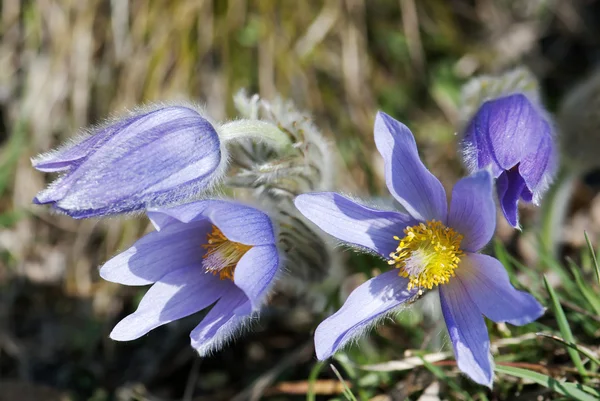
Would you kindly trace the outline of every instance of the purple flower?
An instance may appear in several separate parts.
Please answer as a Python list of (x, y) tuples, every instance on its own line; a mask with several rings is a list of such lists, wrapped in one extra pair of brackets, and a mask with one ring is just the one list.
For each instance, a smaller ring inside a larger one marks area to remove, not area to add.
[(108, 261), (100, 270), (100, 276), (109, 281), (132, 286), (153, 284), (141, 301), (137, 310), (119, 322), (109, 336), (114, 340), (125, 341), (136, 339), (157, 327), (192, 314), (215, 304), (202, 321), (191, 333), (191, 345), (202, 355), (219, 348), (239, 331), (260, 308), (279, 270), (280, 261), (271, 220), (265, 213), (251, 207), (228, 201), (205, 200), (170, 208), (150, 210), (148, 215), (157, 230), (144, 236), (130, 248)]
[(294, 202), (302, 214), (326, 232), (345, 242), (374, 252), (387, 260), (393, 269), (366, 282), (352, 292), (341, 309), (320, 324), (315, 333), (316, 356), (323, 361), (382, 317), (418, 296), (425, 289), (439, 288), (442, 309), (453, 346), (459, 368), (478, 383), (491, 386), (493, 378), (490, 344), (483, 315), (496, 322), (507, 322), (517, 325), (529, 323), (541, 315), (545, 309), (530, 295), (514, 289), (501, 263), (494, 258), (476, 253), (492, 238), (495, 228), (495, 211), (490, 173), (484, 170), (458, 181), (453, 190), (449, 210), (445, 191), (439, 180), (426, 169), (419, 158), (414, 138), (408, 128), (380, 111), (375, 121), (375, 143), (384, 160), (386, 184), (395, 199), (404, 207), (408, 214), (373, 209), (356, 203), (336, 193), (318, 193), (299, 195)]
[(60, 172), (65, 173), (36, 196), (34, 203), (51, 205), (55, 209), (75, 218), (82, 218), (111, 215), (178, 203), (188, 200), (214, 182), (222, 166), (221, 144), (216, 129), (194, 109), (180, 106), (170, 106), (156, 109), (132, 116), (95, 130), (90, 136), (49, 153), (39, 156), (33, 160), (34, 168), (44, 172)]
[(491, 168), (492, 174), (497, 180), (496, 184), (499, 201), (505, 217), (512, 226), (518, 227), (518, 199), (538, 205), (544, 192), (548, 187), (556, 172), (557, 163), (552, 128), (540, 110), (530, 102), (525, 95), (519, 93), (484, 102), (467, 127), (463, 141), (464, 159), (471, 172), (486, 168)]

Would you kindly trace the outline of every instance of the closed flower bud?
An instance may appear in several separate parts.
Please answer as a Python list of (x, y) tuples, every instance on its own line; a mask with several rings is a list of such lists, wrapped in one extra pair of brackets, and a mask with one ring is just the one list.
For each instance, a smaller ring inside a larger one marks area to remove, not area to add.
[(280, 226), (278, 240), (286, 256), (285, 264), (287, 273), (278, 283), (278, 288), (290, 298), (297, 296), (300, 303), (316, 310), (322, 309), (328, 300), (328, 288), (339, 282), (342, 271), (337, 259), (337, 253), (331, 244), (327, 242), (297, 210), (292, 203), (295, 196), (305, 192), (332, 189), (334, 178), (334, 162), (329, 144), (307, 114), (297, 109), (292, 102), (278, 97), (271, 101), (262, 99), (258, 95), (248, 96), (241, 90), (233, 99), (241, 117), (279, 127), (288, 136), (291, 146), (275, 148), (269, 143), (238, 141), (230, 147), (232, 166), (228, 184), (249, 194), (251, 198), (258, 199)]
[(94, 130), (91, 135), (57, 150), (37, 157), (32, 162), (35, 168), (44, 172), (60, 172), (64, 174), (36, 196), (34, 203), (49, 204), (55, 209), (75, 218), (99, 217), (142, 210), (148, 208), (180, 203), (194, 197), (216, 182), (224, 169), (225, 159), (220, 139), (215, 127), (196, 110), (182, 106), (167, 106), (153, 109), (133, 115)]
[(523, 93), (517, 93), (484, 102), (467, 126), (462, 144), (465, 163), (472, 173), (480, 169), (490, 169), (496, 181), (496, 187), (501, 208), (508, 222), (516, 228), (518, 225), (518, 210), (517, 206), (519, 199), (539, 205), (539, 201), (554, 177), (557, 167), (557, 157), (552, 126), (538, 105), (534, 104)]
[(279, 201), (286, 198), (289, 202), (298, 194), (309, 191), (330, 189), (334, 181), (334, 162), (329, 144), (307, 114), (298, 110), (292, 102), (279, 98), (269, 101), (260, 98), (256, 95), (249, 97), (241, 90), (234, 98), (236, 107), (243, 118), (258, 121), (265, 125), (277, 126), (287, 135), (290, 146), (274, 148), (271, 143), (238, 142), (230, 148), (233, 162), (232, 175), (228, 182), (233, 187), (252, 189), (258, 198)]

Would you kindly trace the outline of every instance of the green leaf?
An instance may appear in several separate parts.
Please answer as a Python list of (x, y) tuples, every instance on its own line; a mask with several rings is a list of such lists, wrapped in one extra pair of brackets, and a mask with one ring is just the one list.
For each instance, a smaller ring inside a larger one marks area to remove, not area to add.
[(536, 372), (524, 369), (502, 365), (496, 365), (495, 368), (496, 372), (506, 374), (528, 380), (532, 381), (540, 385), (550, 389), (557, 393), (568, 397), (575, 400), (584, 401), (597, 401), (600, 396), (600, 391), (594, 389), (590, 387), (578, 383), (564, 382), (559, 381), (549, 376)]
[[(544, 276), (544, 283), (550, 297), (552, 308), (555, 314), (558, 325), (563, 338), (568, 342), (575, 343), (575, 339), (574, 338), (566, 317), (558, 298), (554, 290), (549, 284), (545, 275)], [(579, 354), (576, 350), (569, 348), (568, 352), (575, 366), (581, 375), (585, 375), (587, 373)]]
[(593, 260), (594, 268), (596, 275), (597, 280), (600, 285), (600, 268), (596, 256), (594, 248), (591, 243), (587, 234), (588, 233), (584, 231), (584, 235), (591, 255)]

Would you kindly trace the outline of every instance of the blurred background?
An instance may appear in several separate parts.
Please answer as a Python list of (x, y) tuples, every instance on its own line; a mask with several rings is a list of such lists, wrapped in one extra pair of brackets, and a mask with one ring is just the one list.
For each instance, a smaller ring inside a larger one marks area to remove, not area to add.
[[(448, 188), (464, 173), (457, 152), (457, 132), (460, 128), (460, 94), (462, 85), (477, 74), (502, 72), (517, 65), (526, 65), (540, 80), (544, 103), (554, 113), (573, 87), (592, 73), (600, 59), (600, 2), (589, 0), (345, 0), (310, 1), (242, 0), (1, 0), (0, 21), (0, 400), (147, 400), (342, 399), (342, 386), (327, 364), (317, 364), (310, 336), (318, 320), (297, 307), (293, 313), (268, 313), (256, 330), (210, 358), (198, 359), (189, 345), (189, 333), (199, 316), (166, 325), (131, 343), (114, 343), (107, 336), (116, 322), (134, 309), (145, 291), (100, 281), (97, 268), (119, 250), (125, 249), (149, 228), (145, 218), (76, 221), (31, 204), (31, 198), (53, 178), (33, 170), (29, 158), (53, 148), (87, 127), (142, 103), (179, 100), (202, 102), (215, 120), (235, 118), (232, 95), (243, 87), (268, 99), (280, 94), (308, 111), (340, 156), (337, 189), (364, 196), (384, 194), (381, 161), (373, 146), (372, 123), (379, 108), (407, 124), (415, 134), (425, 162)], [(468, 383), (450, 364), (381, 372), (358, 371), (355, 365), (403, 359), (408, 349), (442, 352), (444, 348), (443, 331), (424, 307), (398, 319), (398, 325), (386, 324), (364, 343), (335, 362), (359, 399), (390, 400), (476, 399), (480, 400), (555, 399), (552, 391), (502, 375), (493, 392)], [(565, 254), (584, 264), (590, 260), (580, 256), (586, 230), (594, 244), (600, 231), (600, 179), (593, 159), (574, 180), (572, 202), (560, 227), (559, 264)], [(535, 338), (536, 327), (522, 331), (490, 325), (492, 340), (521, 339), (498, 347), (505, 360), (538, 365), (538, 371), (569, 379), (573, 373), (563, 347)], [(539, 218), (535, 209), (525, 208), (523, 232), (518, 233), (500, 224), (495, 252), (506, 252), (513, 263), (540, 266), (540, 257), (532, 243)], [(580, 340), (597, 350), (600, 318), (590, 316), (567, 294), (567, 313)], [(340, 287), (344, 288), (383, 264), (378, 260), (346, 252), (350, 276)], [(588, 150), (595, 131), (594, 125), (579, 139)], [(569, 293), (560, 277), (553, 282), (558, 292)], [(557, 326), (551, 317), (539, 324), (553, 331)], [(543, 290), (539, 275), (526, 285)]]

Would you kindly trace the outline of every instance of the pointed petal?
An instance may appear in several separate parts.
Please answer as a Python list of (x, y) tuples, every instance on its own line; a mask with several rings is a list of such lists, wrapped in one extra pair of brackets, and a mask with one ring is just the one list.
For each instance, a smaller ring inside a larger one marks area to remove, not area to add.
[(398, 241), (394, 240), (393, 236), (402, 236), (404, 228), (408, 226), (418, 224), (417, 221), (406, 215), (396, 212), (377, 210), (360, 205), (347, 198), (335, 193), (325, 192), (298, 195), (295, 200), (295, 205), (304, 216), (324, 231), (342, 241), (370, 249), (378, 253), (384, 258), (388, 258), (390, 253), (394, 251), (398, 245)]
[(359, 336), (376, 321), (412, 298), (417, 294), (417, 290), (407, 290), (408, 280), (398, 275), (398, 271), (394, 269), (369, 280), (353, 291), (344, 304), (336, 313), (325, 320), (317, 327), (315, 334), (315, 348), (318, 360), (325, 360), (350, 341)]
[(420, 220), (433, 220), (446, 221), (447, 213), (447, 202), (445, 190), (439, 181), (424, 165), (419, 157), (414, 137), (407, 127), (383, 112), (378, 112), (375, 123), (375, 141), (377, 148), (384, 159), (386, 184), (391, 193), (413, 218)]
[(497, 180), (496, 185), (500, 206), (507, 221), (515, 228), (519, 227), (518, 204), (521, 194), (526, 193), (527, 188), (524, 181), (520, 175), (517, 169), (512, 169), (501, 173)]
[(545, 122), (547, 133), (541, 137), (539, 142), (535, 149), (524, 158), (519, 165), (519, 172), (526, 184), (529, 192), (533, 193), (532, 199), (535, 204), (539, 204), (540, 199), (543, 194), (550, 184), (556, 172), (557, 164), (557, 156), (555, 152), (553, 140), (549, 125)]
[(38, 156), (32, 160), (32, 164), (35, 169), (45, 172), (56, 172), (69, 170), (77, 166), (90, 155), (94, 153), (100, 146), (110, 139), (114, 135), (141, 118), (145, 117), (158, 111), (151, 111), (151, 112), (127, 118), (113, 124), (102, 127), (96, 132), (90, 135), (78, 138), (54, 151), (49, 152)]
[(250, 318), (250, 315), (245, 315), (235, 312), (239, 310), (250, 310), (245, 307), (249, 302), (247, 297), (237, 288), (235, 287), (226, 292), (197, 327), (190, 334), (192, 347), (196, 349), (201, 356), (205, 356), (212, 351), (220, 349), (223, 345), (232, 339), (238, 332), (242, 330)]
[(490, 343), (484, 319), (477, 307), (469, 297), (460, 280), (452, 279), (450, 282), (439, 287), (440, 298), (443, 315), (446, 323), (459, 369), (476, 382), (491, 388), (493, 380), (493, 362), (490, 352)]
[(533, 193), (526, 187), (525, 187), (522, 192), (521, 195), (521, 200), (522, 198), (525, 202), (529, 202), (529, 203), (533, 202)]
[(127, 250), (117, 255), (104, 264), (100, 270), (100, 276), (106, 280), (126, 285), (144, 285), (151, 284), (159, 280), (167, 273), (192, 265), (196, 265), (201, 269), (202, 256), (205, 252), (201, 246), (205, 241), (208, 232), (212, 230), (211, 223), (205, 220), (186, 224), (182, 223), (174, 224), (159, 232), (152, 232), (143, 237)]
[(218, 200), (207, 200), (194, 202), (170, 208), (151, 209), (148, 214), (154, 225), (165, 226), (171, 223), (173, 219), (186, 223), (195, 220), (207, 218), (217, 227), (232, 241), (252, 246), (274, 244), (275, 240), (272, 223), (268, 215), (258, 209), (235, 202)]
[(270, 289), (279, 269), (279, 257), (277, 249), (274, 245), (263, 245), (254, 247), (247, 251), (238, 263), (235, 269), (234, 278), (234, 283), (245, 293), (251, 304), (253, 310), (257, 310), (261, 305), (268, 290)]
[(104, 139), (102, 134), (97, 134), (91, 136), (76, 144), (70, 144), (64, 148), (44, 154), (32, 159), (32, 164), (35, 169), (46, 173), (57, 172), (68, 170), (74, 166), (88, 155), (88, 152), (93, 151), (94, 146), (99, 142)]
[(200, 266), (194, 265), (174, 271), (166, 275), (149, 289), (134, 313), (126, 317), (117, 324), (109, 336), (114, 340), (121, 341), (128, 341), (138, 338), (159, 326), (190, 315), (209, 306), (217, 300), (228, 288), (234, 285), (228, 280), (221, 280), (210, 274), (205, 274)]
[(518, 326), (530, 323), (540, 317), (544, 312), (542, 305), (530, 294), (517, 290), (511, 285), (507, 272), (498, 260), (490, 256), (479, 254), (467, 254), (461, 261), (459, 267), (456, 271), (456, 279), (460, 280), (469, 296), (483, 314), (495, 322), (506, 322)]
[(496, 212), (492, 189), (493, 189), (492, 178), (489, 172), (484, 169), (474, 174), (458, 181), (453, 190), (448, 219), (448, 226), (452, 228), (464, 236), (461, 245), (462, 249), (472, 252), (478, 251), (490, 241), (495, 231), (496, 219)]
[(54, 203), (58, 201), (68, 193), (69, 187), (68, 185), (64, 185), (64, 181), (69, 177), (63, 176), (58, 178), (54, 181), (45, 189), (39, 192), (35, 197), (32, 202), (35, 204), (43, 205), (44, 204)]

